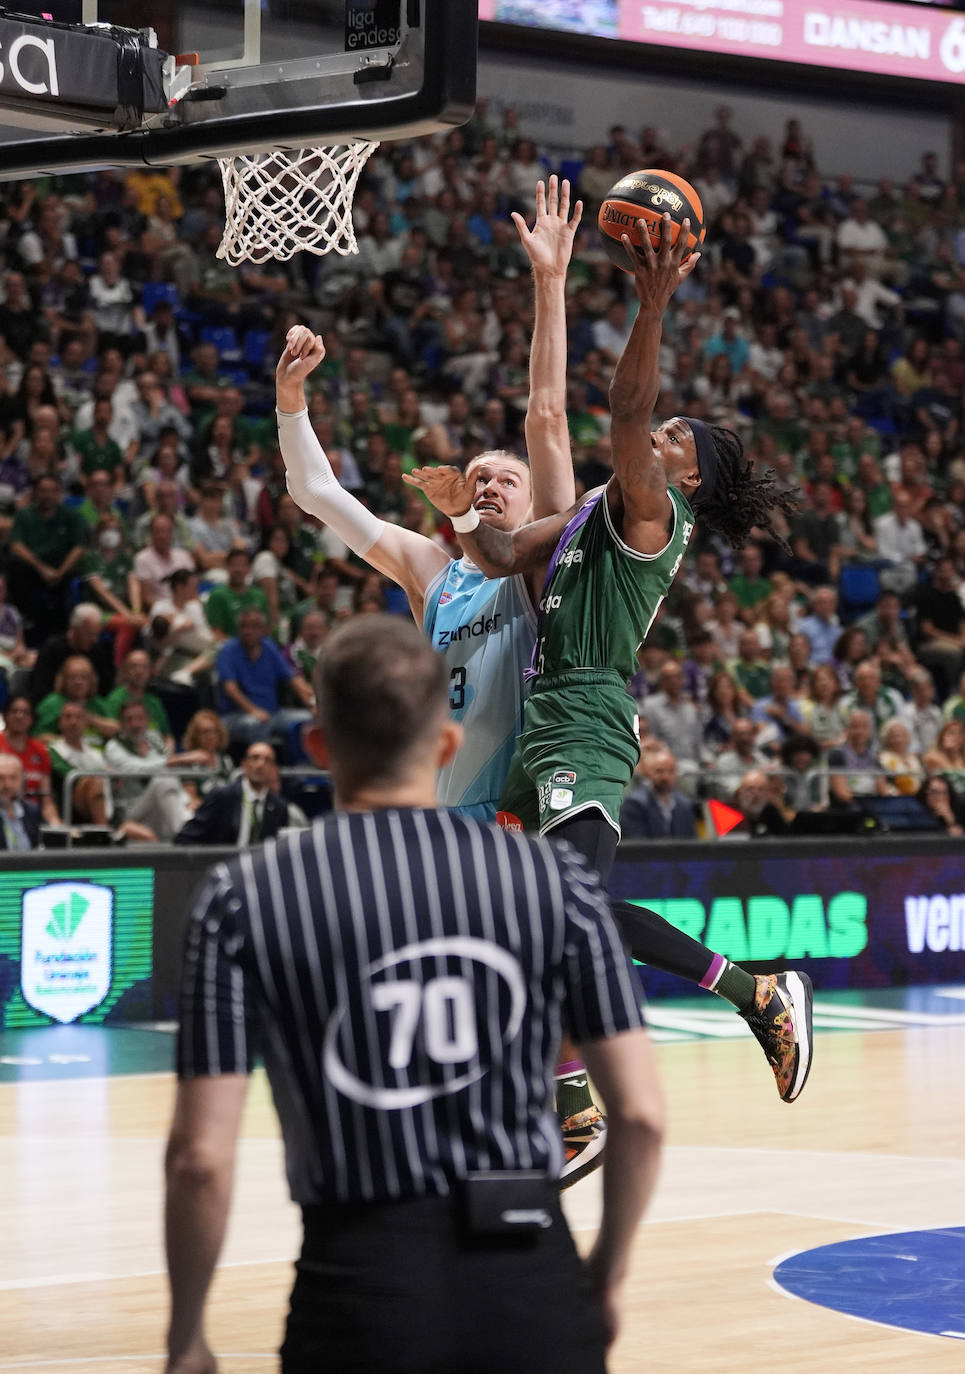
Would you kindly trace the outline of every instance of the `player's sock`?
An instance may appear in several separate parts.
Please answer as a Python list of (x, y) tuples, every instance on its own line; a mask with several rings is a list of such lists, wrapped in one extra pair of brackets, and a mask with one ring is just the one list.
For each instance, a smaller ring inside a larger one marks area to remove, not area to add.
[(754, 1001), (756, 990), (756, 980), (754, 976), (720, 955), (714, 954), (712, 963), (700, 985), (727, 1000), (741, 1012), (746, 1011)]
[(611, 906), (614, 917), (632, 956), (639, 961), (676, 975), (711, 991), (731, 1002), (739, 1010), (745, 1010), (753, 1001), (756, 984), (753, 976), (684, 933), (649, 908), (622, 901), (612, 901)]
[(557, 1110), (560, 1120), (564, 1121), (578, 1113), (594, 1106), (585, 1065), (580, 1060), (572, 1060), (558, 1065), (555, 1083), (556, 1089)]

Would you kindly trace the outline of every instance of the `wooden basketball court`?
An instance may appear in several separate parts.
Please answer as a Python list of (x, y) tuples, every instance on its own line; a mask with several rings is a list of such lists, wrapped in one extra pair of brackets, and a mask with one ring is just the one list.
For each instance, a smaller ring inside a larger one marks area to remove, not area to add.
[[(803, 1098), (791, 1108), (779, 1103), (758, 1047), (737, 1021), (710, 999), (652, 1007), (669, 1107), (670, 1130), (659, 1189), (637, 1242), (627, 1294), (625, 1327), (609, 1361), (612, 1374), (695, 1370), (739, 1374), (826, 1374), (830, 1370), (901, 1374), (928, 1366), (930, 1374), (959, 1374), (965, 1364), (965, 1268), (959, 1271), (961, 1323), (947, 1335), (925, 1335), (852, 1317), (787, 1295), (771, 1280), (776, 1260), (791, 1253), (857, 1237), (965, 1226), (965, 1092), (965, 987), (879, 996), (834, 993), (818, 1000), (815, 1068)], [(166, 1298), (161, 1230), (162, 1155), (173, 1095), (170, 1034), (65, 1027), (0, 1038), (0, 1371), (156, 1373), (162, 1367)], [(261, 1073), (250, 1094), (230, 1231), (209, 1307), (209, 1335), (224, 1374), (274, 1370), (298, 1232), (297, 1214), (286, 1198), (277, 1128)], [(582, 1248), (591, 1244), (599, 1208), (598, 1175), (567, 1194), (567, 1211)]]

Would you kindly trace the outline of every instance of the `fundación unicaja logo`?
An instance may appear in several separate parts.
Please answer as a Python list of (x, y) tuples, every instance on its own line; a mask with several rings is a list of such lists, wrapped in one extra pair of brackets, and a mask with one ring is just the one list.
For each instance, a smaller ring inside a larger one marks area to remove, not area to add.
[(84, 881), (62, 881), (26, 890), (22, 899), (21, 988), (25, 1002), (34, 1009), (60, 1023), (69, 1023), (101, 1003), (110, 989), (112, 965), (113, 888)]

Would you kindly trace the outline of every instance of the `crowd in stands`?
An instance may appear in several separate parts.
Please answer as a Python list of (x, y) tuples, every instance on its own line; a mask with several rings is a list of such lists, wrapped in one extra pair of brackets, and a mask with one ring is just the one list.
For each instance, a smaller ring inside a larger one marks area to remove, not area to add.
[(554, 170), (571, 177), (586, 206), (568, 278), (568, 412), (579, 489), (605, 483), (609, 474), (608, 381), (633, 322), (633, 287), (604, 254), (594, 226), (600, 199), (624, 172), (660, 165), (690, 178), (702, 198), (708, 227), (703, 263), (676, 293), (665, 321), (658, 416), (686, 413), (736, 430), (752, 463), (774, 468), (780, 486), (801, 493), (798, 516), (737, 554), (700, 533), (640, 657), (641, 766), (626, 803), (627, 835), (690, 835), (704, 798), (734, 801), (752, 833), (778, 833), (804, 812), (860, 813), (868, 796), (917, 797), (935, 826), (960, 835), (965, 802), (965, 170), (947, 175), (932, 152), (873, 186), (823, 174), (798, 119), (779, 130), (737, 130), (727, 108), (685, 149), (657, 128), (609, 129), (606, 141), (577, 158), (535, 146), (509, 109), (496, 116), (483, 103), (467, 127), (411, 143), (385, 143), (370, 161), (354, 201), (359, 253), (233, 269), (215, 256), (225, 211), (216, 167), (111, 171), (9, 184), (0, 201), (0, 686), (5, 705), (0, 754), (21, 760), (22, 800), (0, 796), (3, 847), (25, 847), (38, 815), (50, 826), (64, 813), (63, 778), (74, 768), (95, 770), (71, 791), (70, 817), (135, 839), (174, 839), (203, 811), (205, 795), (262, 746), (285, 766), (305, 764), (298, 732), (312, 705), (311, 668), (333, 622), (379, 609), (407, 614), (405, 598), (290, 500), (277, 444), (272, 373), (290, 325), (307, 321), (325, 334), (327, 358), (310, 379), (310, 420), (342, 481), (376, 512), (458, 550), (452, 531), (401, 478), (426, 461), (464, 463), (490, 447), (522, 450), (532, 306), (527, 263), (509, 213), (531, 214), (535, 181)]

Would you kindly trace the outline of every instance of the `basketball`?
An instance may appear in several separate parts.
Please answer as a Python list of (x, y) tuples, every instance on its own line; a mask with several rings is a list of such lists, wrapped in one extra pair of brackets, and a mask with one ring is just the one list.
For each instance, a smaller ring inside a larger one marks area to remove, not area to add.
[(684, 255), (684, 259), (704, 242), (705, 232), (702, 204), (696, 191), (686, 180), (672, 173), (656, 169), (646, 169), (629, 173), (614, 185), (604, 198), (599, 212), (598, 223), (604, 247), (612, 261), (623, 270), (629, 271), (625, 249), (620, 236), (626, 232), (635, 247), (642, 247), (641, 229), (637, 223), (641, 219), (647, 223), (650, 240), (655, 249), (659, 247), (661, 216), (668, 211), (672, 220), (672, 242), (676, 243), (682, 220), (690, 219), (689, 240)]

